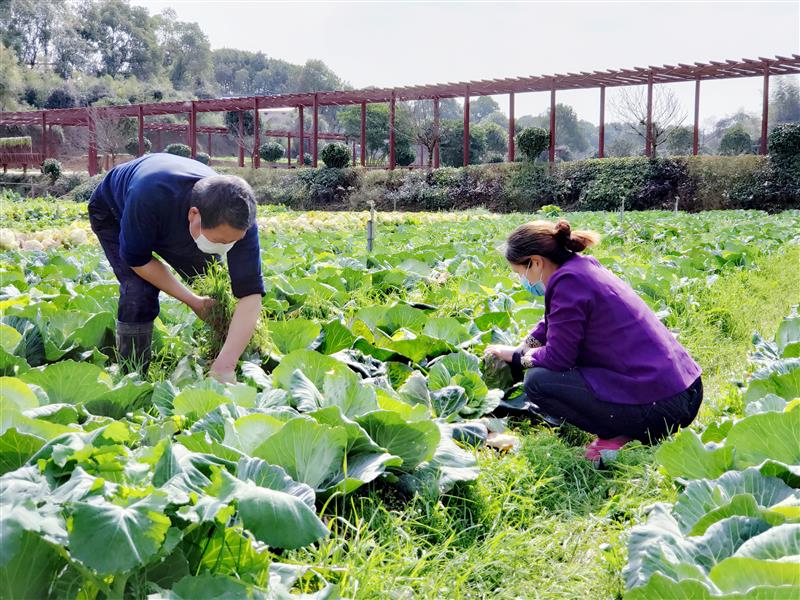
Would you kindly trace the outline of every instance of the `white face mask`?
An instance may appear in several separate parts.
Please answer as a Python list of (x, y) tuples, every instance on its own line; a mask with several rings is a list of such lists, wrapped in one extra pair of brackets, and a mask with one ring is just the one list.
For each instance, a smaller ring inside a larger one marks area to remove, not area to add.
[[(197, 238), (193, 238), (199, 250), (204, 253), (209, 254), (226, 255), (229, 250), (233, 247), (236, 242), (227, 243), (222, 243), (212, 242), (209, 240), (201, 233)], [(190, 236), (191, 234), (191, 228), (190, 230)]]

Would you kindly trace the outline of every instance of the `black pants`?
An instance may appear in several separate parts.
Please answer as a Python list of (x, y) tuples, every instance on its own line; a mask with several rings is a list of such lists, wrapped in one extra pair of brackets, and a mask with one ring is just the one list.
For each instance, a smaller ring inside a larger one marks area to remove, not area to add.
[[(88, 206), (90, 224), (99, 241), (120, 285), (120, 293), (117, 320), (124, 323), (151, 323), (159, 314), (159, 289), (137, 275), (120, 255), (120, 223), (103, 199), (93, 195)], [(208, 265), (216, 257), (204, 253), (195, 247), (181, 254), (166, 252), (159, 252), (160, 256), (184, 278), (188, 280), (205, 272)]]
[(570, 424), (604, 439), (625, 435), (647, 444), (657, 442), (680, 427), (688, 427), (697, 415), (703, 396), (703, 385), (700, 377), (685, 390), (670, 398), (642, 405), (618, 404), (600, 401), (594, 395), (577, 368), (562, 373), (536, 367), (527, 370), (524, 377), (524, 389), (528, 400), (548, 416)]

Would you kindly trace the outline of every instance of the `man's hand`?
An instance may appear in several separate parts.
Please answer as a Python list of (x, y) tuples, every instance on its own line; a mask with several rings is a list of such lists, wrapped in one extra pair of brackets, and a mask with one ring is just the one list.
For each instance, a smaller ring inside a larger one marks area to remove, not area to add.
[(209, 376), (221, 383), (236, 383), (235, 370), (235, 363), (232, 367), (229, 365), (219, 364), (220, 362), (218, 358), (212, 366), (209, 372)]
[(513, 355), (517, 348), (512, 346), (504, 345), (490, 345), (485, 349), (484, 354), (487, 355), (492, 355), (506, 362), (511, 363), (513, 358)]
[(235, 382), (235, 370), (239, 359), (250, 340), (256, 327), (261, 309), (261, 294), (255, 294), (240, 298), (234, 311), (226, 340), (210, 371), (210, 375), (221, 382)]
[(216, 301), (212, 298), (208, 297), (194, 296), (187, 304), (201, 320), (205, 321), (209, 318), (212, 308)]

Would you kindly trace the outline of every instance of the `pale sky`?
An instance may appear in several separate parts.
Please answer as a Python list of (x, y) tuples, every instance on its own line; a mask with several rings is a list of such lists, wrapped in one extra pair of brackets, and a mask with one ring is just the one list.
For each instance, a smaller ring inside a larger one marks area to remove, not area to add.
[[(213, 49), (227, 47), (262, 52), (269, 56), (301, 64), (311, 58), (322, 59), (332, 70), (354, 87), (403, 85), (585, 71), (701, 61), (765, 57), (800, 53), (800, 0), (743, 2), (360, 2), (269, 2), (261, 0), (132, 0), (156, 13), (171, 6), (180, 20), (197, 22), (208, 36)], [(701, 94), (701, 123), (742, 110), (760, 114), (762, 81), (757, 78), (703, 82)], [(558, 92), (557, 101), (571, 104), (581, 118), (598, 123), (598, 90)], [(517, 94), (516, 115), (539, 114), (549, 107), (549, 93)], [(683, 103), (688, 123), (692, 119), (694, 83), (670, 84)], [(607, 91), (607, 122), (614, 119), (613, 106), (616, 90)], [(507, 113), (507, 97), (495, 97)]]

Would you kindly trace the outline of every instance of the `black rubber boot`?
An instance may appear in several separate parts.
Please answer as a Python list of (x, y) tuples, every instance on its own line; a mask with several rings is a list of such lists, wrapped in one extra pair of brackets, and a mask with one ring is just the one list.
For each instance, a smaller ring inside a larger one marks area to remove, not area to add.
[(127, 323), (116, 321), (116, 330), (117, 360), (125, 373), (138, 371), (142, 376), (146, 375), (151, 359), (151, 348), (153, 328), (153, 322), (137, 323)]

